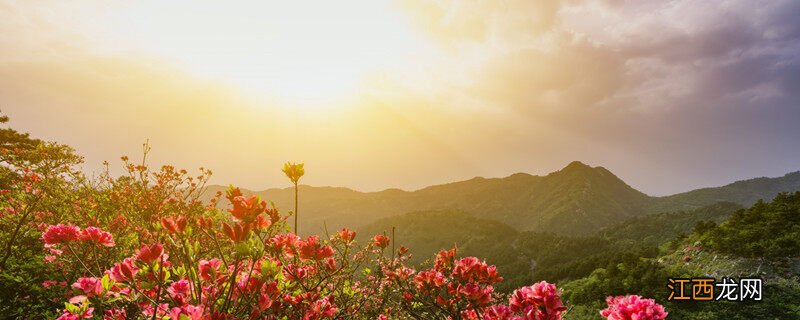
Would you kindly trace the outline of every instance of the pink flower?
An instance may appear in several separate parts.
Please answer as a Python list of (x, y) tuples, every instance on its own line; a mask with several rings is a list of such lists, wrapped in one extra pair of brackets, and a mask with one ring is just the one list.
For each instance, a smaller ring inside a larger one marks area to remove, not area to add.
[(469, 283), (459, 287), (459, 293), (463, 295), (470, 303), (476, 306), (485, 306), (489, 304), (492, 300), (491, 295), (493, 291), (493, 286), (481, 286), (473, 283)]
[(190, 292), (190, 288), (188, 280), (184, 279), (180, 280), (172, 283), (168, 290), (167, 290), (170, 295), (185, 295), (189, 293)]
[(209, 260), (200, 260), (198, 269), (200, 274), (201, 279), (206, 281), (214, 279), (214, 275), (215, 276), (218, 269), (221, 264), (220, 260), (216, 258)]
[(172, 283), (170, 287), (167, 290), (170, 297), (180, 306), (181, 306), (187, 303), (187, 297), (191, 290), (189, 281), (185, 279), (180, 280)]
[(56, 225), (52, 225), (48, 226), (46, 231), (43, 233), (42, 238), (45, 244), (50, 245), (61, 243), (67, 243), (73, 241), (79, 240), (80, 229), (76, 226), (70, 225), (65, 225), (60, 224)]
[(155, 313), (157, 317), (162, 317), (167, 315), (170, 311), (169, 304), (165, 303), (161, 303), (156, 309), (151, 303), (147, 303), (144, 305), (140, 305), (140, 307), (143, 307), (142, 312), (144, 314), (149, 317), (150, 316), (151, 316)]
[(114, 308), (105, 311), (103, 319), (106, 320), (124, 320), (127, 318), (126, 309)]
[(47, 289), (51, 286), (59, 284), (58, 283), (57, 281), (47, 280), (46, 280), (42, 282), (42, 287), (46, 289)]
[(93, 277), (89, 278), (84, 277), (79, 279), (71, 286), (80, 290), (87, 295), (91, 296), (94, 295), (100, 295), (103, 291), (101, 279)]
[(181, 319), (182, 315), (186, 317), (191, 320), (199, 320), (203, 319), (204, 306), (200, 305), (196, 306), (190, 305), (185, 305), (181, 307), (175, 307), (171, 309), (170, 314), (170, 319)]
[(606, 300), (608, 307), (599, 313), (608, 320), (662, 320), (666, 318), (668, 314), (661, 305), (657, 304), (654, 299), (644, 299), (637, 295), (629, 295), (615, 297), (609, 296)]
[(80, 316), (76, 315), (73, 314), (68, 312), (65, 312), (55, 320), (79, 320), (80, 318)]
[(488, 320), (511, 320), (513, 317), (513, 312), (508, 306), (500, 304), (502, 305), (496, 305), (488, 307), (484, 311), (483, 319)]
[(79, 239), (85, 241), (92, 241), (104, 246), (109, 247), (113, 247), (115, 244), (112, 234), (95, 227), (89, 227), (80, 232)]
[(78, 320), (82, 318), (87, 319), (92, 318), (93, 316), (93, 308), (89, 308), (79, 314), (73, 314), (66, 311), (56, 320)]
[(561, 319), (561, 312), (567, 309), (562, 304), (560, 298), (560, 294), (555, 285), (542, 281), (531, 286), (518, 289), (514, 291), (510, 299), (509, 304), (512, 311), (524, 313), (525, 319)]

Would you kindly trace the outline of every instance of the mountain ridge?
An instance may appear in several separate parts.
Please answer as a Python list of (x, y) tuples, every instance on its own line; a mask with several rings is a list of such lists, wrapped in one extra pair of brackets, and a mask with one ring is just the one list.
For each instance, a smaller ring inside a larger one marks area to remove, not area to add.
[[(664, 197), (654, 197), (640, 192), (602, 166), (593, 167), (574, 160), (563, 168), (543, 176), (524, 173), (517, 173), (504, 177), (493, 178), (475, 177), (471, 179), (429, 186), (411, 191), (394, 188), (371, 192), (362, 192), (344, 187), (319, 187), (300, 185), (300, 234), (323, 233), (325, 226), (330, 230), (346, 227), (356, 228), (381, 218), (417, 211), (452, 210), (464, 211), (478, 218), (499, 221), (513, 226), (520, 231), (545, 231), (566, 235), (582, 235), (589, 234), (629, 218), (654, 213), (695, 209), (718, 202), (727, 201), (747, 206), (759, 199), (769, 200), (779, 192), (800, 190), (800, 171), (773, 178), (765, 177), (739, 181), (719, 187), (697, 189)], [(255, 194), (272, 201), (286, 213), (293, 205), (293, 188), (271, 188), (262, 191), (242, 190), (247, 194)], [(206, 198), (225, 187), (214, 185), (209, 187)]]

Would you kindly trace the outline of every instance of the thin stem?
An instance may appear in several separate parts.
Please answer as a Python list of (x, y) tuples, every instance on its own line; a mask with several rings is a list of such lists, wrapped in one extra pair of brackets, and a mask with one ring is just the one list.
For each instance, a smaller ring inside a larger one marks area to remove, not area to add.
[(66, 246), (68, 250), (77, 260), (89, 274), (93, 277), (95, 277), (95, 275), (90, 268), (86, 266), (86, 265), (81, 259), (73, 250), (69, 244), (66, 244)]
[(295, 199), (294, 206), (294, 233), (298, 235), (298, 185), (296, 181), (294, 184), (294, 201)]
[(156, 292), (157, 293), (155, 301), (156, 305), (154, 307), (154, 311), (151, 320), (155, 320), (158, 312), (160, 308), (161, 295), (163, 287), (163, 273), (164, 255), (162, 254), (159, 258), (159, 266), (158, 271), (156, 276), (158, 279), (158, 286)]

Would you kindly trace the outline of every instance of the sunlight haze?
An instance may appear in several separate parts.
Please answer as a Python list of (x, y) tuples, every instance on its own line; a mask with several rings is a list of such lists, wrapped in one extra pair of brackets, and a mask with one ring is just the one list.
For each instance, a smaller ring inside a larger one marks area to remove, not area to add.
[(86, 158), (85, 170), (96, 171), (106, 159), (119, 168), (118, 156), (139, 157), (142, 142), (150, 140), (154, 165), (169, 162), (178, 167), (213, 169), (213, 183), (239, 185), (256, 190), (288, 185), (279, 169), (285, 161), (306, 162), (306, 184), (341, 186), (368, 191), (394, 187), (412, 189), (480, 176), (497, 177), (519, 172), (546, 174), (576, 160), (607, 168), (644, 193), (661, 195), (758, 176), (777, 176), (800, 169), (799, 128), (800, 61), (796, 39), (800, 33), (790, 9), (799, 7), (792, 1), (625, 2), (615, 1), (270, 1), (234, 2), (194, 1), (0, 1), (0, 108), (18, 129), (75, 147)]

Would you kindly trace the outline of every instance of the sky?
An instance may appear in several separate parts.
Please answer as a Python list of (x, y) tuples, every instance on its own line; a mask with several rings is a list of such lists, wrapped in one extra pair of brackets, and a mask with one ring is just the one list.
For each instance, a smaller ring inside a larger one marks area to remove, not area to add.
[(212, 182), (259, 190), (290, 185), (280, 171), (285, 161), (306, 162), (305, 184), (348, 187), (365, 192), (397, 187), (408, 190), (476, 177), (502, 177), (518, 172), (545, 175), (575, 160), (609, 169), (635, 188), (652, 195), (663, 195), (760, 176), (779, 176), (800, 169), (800, 29), (799, 1), (690, 1), (553, 0), (535, 1), (225, 1), (12, 1), (0, 0), (0, 110), (11, 118), (10, 126), (38, 137), (70, 145), (85, 157), (85, 171), (98, 171), (105, 160), (120, 170), (119, 156), (141, 157), (142, 142), (149, 141), (151, 165), (171, 164), (186, 169), (205, 167), (215, 172)]

